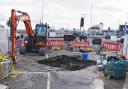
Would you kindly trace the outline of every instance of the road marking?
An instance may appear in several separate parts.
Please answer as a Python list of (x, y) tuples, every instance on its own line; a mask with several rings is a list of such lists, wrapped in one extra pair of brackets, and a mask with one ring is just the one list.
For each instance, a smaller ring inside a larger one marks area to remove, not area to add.
[(4, 85), (0, 84), (0, 89), (7, 89), (8, 87)]
[(93, 88), (91, 89), (104, 89), (104, 84), (103, 80), (99, 79), (95, 79), (92, 84), (92, 86)]
[(47, 84), (47, 89), (50, 89), (50, 72), (48, 72)]
[(47, 72), (48, 71), (44, 72), (46, 71), (42, 72), (34, 72), (22, 71), (17, 71), (18, 74), (43, 74)]

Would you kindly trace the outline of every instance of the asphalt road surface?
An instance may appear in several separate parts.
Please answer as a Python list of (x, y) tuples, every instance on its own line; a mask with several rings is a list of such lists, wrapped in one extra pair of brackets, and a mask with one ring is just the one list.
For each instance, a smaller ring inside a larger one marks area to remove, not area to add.
[[(51, 67), (46, 65), (40, 64), (38, 64), (37, 60), (42, 60), (46, 57), (42, 56), (37, 55), (39, 54), (33, 54), (21, 55), (17, 54), (17, 58), (18, 64), (15, 65), (16, 69), (17, 69), (18, 75), (17, 77), (13, 79), (5, 80), (2, 82), (0, 83), (3, 84), (7, 85), (12, 89), (97, 89), (103, 89), (103, 85), (105, 89), (122, 89), (125, 80), (118, 80), (120, 81), (110, 80), (106, 79), (101, 72), (98, 71), (96, 66), (90, 66), (90, 67), (75, 71), (67, 71), (61, 68), (55, 67)], [(50, 53), (49, 56), (51, 56), (49, 57), (63, 54), (72, 55), (78, 55), (81, 53), (75, 53), (63, 51), (56, 51), (58, 52)], [(93, 54), (89, 54), (89, 59), (91, 59), (95, 60), (99, 59), (99, 55), (98, 57), (97, 55), (92, 53)], [(47, 74), (50, 73), (50, 75)]]

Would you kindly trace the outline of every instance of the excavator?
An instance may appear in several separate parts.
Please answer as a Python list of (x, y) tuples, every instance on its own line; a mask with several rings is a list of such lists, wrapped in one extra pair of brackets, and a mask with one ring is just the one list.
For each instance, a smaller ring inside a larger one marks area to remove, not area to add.
[(27, 37), (25, 37), (21, 47), (20, 46), (19, 52), (22, 54), (24, 54), (28, 52), (37, 52), (42, 55), (44, 55), (46, 53), (47, 49), (48, 42), (47, 41), (47, 31), (48, 27), (47, 24), (36, 24), (35, 31), (32, 30), (31, 22), (30, 19), (29, 15), (25, 12), (19, 11), (14, 10), (16, 9), (12, 9), (11, 12), (10, 22), (11, 32), (12, 49), (12, 53), (11, 54), (13, 62), (17, 61), (16, 60), (16, 35), (18, 22), (21, 21), (25, 24), (26, 31)]

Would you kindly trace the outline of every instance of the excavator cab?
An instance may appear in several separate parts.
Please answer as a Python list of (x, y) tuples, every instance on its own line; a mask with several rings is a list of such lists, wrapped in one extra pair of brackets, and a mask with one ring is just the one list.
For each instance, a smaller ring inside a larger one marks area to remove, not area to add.
[(39, 54), (44, 55), (46, 50), (47, 44), (47, 25), (43, 24), (36, 24), (34, 34), (35, 32), (34, 37), (33, 39), (31, 36), (27, 36), (24, 40), (24, 47), (22, 47), (20, 48), (20, 52), (21, 54), (25, 54), (27, 52), (39, 52)]
[(35, 31), (36, 35), (41, 36), (46, 36), (47, 34), (46, 33), (47, 29), (47, 25), (43, 24), (36, 24), (36, 27)]
[(36, 24), (35, 31), (35, 43), (42, 42), (46, 43), (47, 41), (47, 25), (43, 24)]

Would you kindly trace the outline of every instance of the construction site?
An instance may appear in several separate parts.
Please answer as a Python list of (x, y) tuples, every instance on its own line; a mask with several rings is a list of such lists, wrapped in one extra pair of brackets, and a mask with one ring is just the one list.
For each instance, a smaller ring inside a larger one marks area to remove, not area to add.
[[(6, 0), (4, 1), (0, 1), (0, 5), (3, 9), (0, 13), (1, 17), (0, 20), (0, 89), (128, 89), (128, 28), (127, 19), (124, 19), (121, 14), (126, 12), (122, 10), (124, 7), (118, 6), (119, 3), (124, 6), (127, 1), (122, 1), (114, 0), (110, 1), (111, 3), (105, 1), (103, 2), (99, 0), (86, 0), (88, 1), (80, 0), (81, 1), (66, 0), (61, 2), (57, 0), (47, 0), (37, 0), (37, 2), (33, 0), (19, 1), (14, 0), (10, 1)], [(85, 8), (84, 15), (82, 11), (81, 13), (82, 8)], [(85, 5), (81, 2), (88, 3), (86, 7)], [(109, 17), (112, 22), (108, 21), (107, 17)], [(116, 21), (117, 23), (120, 16), (120, 21), (117, 25)], [(75, 12), (80, 12), (79, 15)], [(112, 15), (113, 19), (110, 17)], [(117, 4), (110, 4), (115, 3)], [(127, 9), (124, 10), (128, 11)]]

